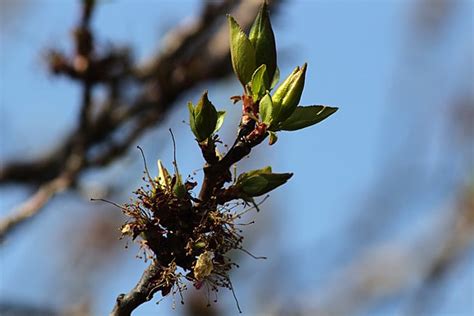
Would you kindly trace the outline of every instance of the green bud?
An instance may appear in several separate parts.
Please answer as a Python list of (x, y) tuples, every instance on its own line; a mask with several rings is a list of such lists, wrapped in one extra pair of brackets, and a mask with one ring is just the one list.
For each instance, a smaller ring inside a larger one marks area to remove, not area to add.
[(176, 159), (176, 154), (175, 152), (175, 157), (173, 163), (174, 169), (173, 184), (174, 182), (173, 189), (173, 194), (180, 199), (186, 197), (187, 191), (182, 179), (181, 175), (179, 171), (178, 166)]
[(300, 100), (304, 86), (307, 64), (305, 63), (301, 68), (297, 67), (295, 69), (287, 78), (284, 82), (282, 82), (276, 90), (272, 98), (274, 105), (278, 111), (273, 118), (279, 122), (285, 121), (293, 112), (296, 108)]
[(279, 127), (282, 130), (292, 131), (304, 128), (318, 123), (325, 119), (334, 113), (339, 109), (335, 107), (333, 107), (318, 105), (316, 106), (309, 106), (301, 107), (303, 106), (298, 106), (288, 119), (281, 123)]
[(173, 192), (176, 197), (180, 198), (184, 198), (186, 194), (186, 189), (184, 185), (180, 174), (178, 173), (176, 173), (176, 179), (175, 183), (173, 187)]
[(171, 178), (170, 174), (166, 168), (165, 168), (160, 160), (157, 161), (158, 169), (158, 178), (157, 180), (162, 190), (166, 192), (172, 193), (179, 198), (182, 198), (186, 196), (186, 188), (183, 183), (182, 178), (175, 163), (175, 172), (174, 179)]
[[(196, 138), (199, 142), (203, 141), (212, 135), (216, 128), (218, 121), (218, 114), (216, 109), (209, 100), (207, 90), (202, 96), (195, 108), (191, 102), (188, 103), (188, 107), (190, 115), (190, 127)], [(222, 121), (219, 123), (222, 124)]]
[(277, 66), (277, 56), (275, 38), (270, 21), (267, 4), (264, 2), (258, 13), (258, 14), (251, 28), (249, 35), (250, 41), (255, 49), (256, 57), (256, 65), (257, 67), (263, 64), (267, 66), (268, 79), (265, 83), (266, 90), (270, 90), (270, 81), (274, 76)]
[(242, 85), (244, 86), (249, 83), (256, 68), (256, 59), (255, 50), (246, 34), (242, 30), (234, 18), (229, 15), (228, 16), (231, 58), (234, 71)]
[(260, 196), (269, 192), (280, 186), (286, 182), (292, 175), (292, 173), (272, 173), (271, 167), (264, 167), (266, 168), (251, 171), (240, 175), (237, 180), (236, 186), (239, 188), (244, 195), (244, 198)]

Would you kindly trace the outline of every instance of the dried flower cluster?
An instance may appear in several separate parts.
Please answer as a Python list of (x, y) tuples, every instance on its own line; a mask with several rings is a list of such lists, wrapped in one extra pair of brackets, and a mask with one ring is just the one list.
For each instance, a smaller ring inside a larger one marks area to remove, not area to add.
[(158, 160), (159, 176), (152, 178), (147, 171), (144, 179), (148, 184), (135, 191), (136, 199), (132, 202), (123, 206), (124, 213), (130, 217), (129, 221), (122, 226), (122, 234), (138, 240), (145, 251), (145, 255), (152, 259), (158, 259), (161, 265), (167, 268), (156, 282), (156, 286), (164, 295), (181, 290), (185, 287), (179, 279), (184, 276), (176, 270), (179, 266), (183, 271), (189, 271), (184, 277), (193, 282), (194, 286), (199, 289), (204, 283), (212, 290), (218, 291), (218, 287), (232, 288), (228, 272), (234, 264), (226, 254), (233, 249), (242, 249), (242, 238), (236, 222), (243, 213), (234, 213), (230, 205), (219, 205), (215, 199), (206, 203), (202, 203), (197, 199), (192, 197), (191, 191), (197, 184), (189, 181), (182, 183), (181, 176), (176, 167), (173, 177)]

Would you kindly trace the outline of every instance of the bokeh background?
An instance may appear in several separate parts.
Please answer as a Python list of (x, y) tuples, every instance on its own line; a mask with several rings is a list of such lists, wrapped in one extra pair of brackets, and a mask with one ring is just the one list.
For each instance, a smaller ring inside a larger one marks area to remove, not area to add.
[[(252, 254), (269, 257), (258, 261), (240, 252), (240, 266), (231, 276), (244, 315), (424, 315), (465, 316), (474, 314), (474, 58), (474, 2), (457, 0), (305, 1), (281, 1), (273, 7), (272, 20), (276, 36), (282, 78), (297, 65), (309, 62), (305, 91), (301, 103), (339, 106), (339, 111), (324, 122), (302, 131), (282, 133), (274, 146), (262, 145), (237, 167), (241, 171), (270, 164), (275, 171), (296, 173), (289, 183), (273, 192), (258, 214), (251, 216), (257, 223), (245, 228), (245, 246)], [(173, 155), (168, 127), (175, 132), (179, 167), (184, 174), (200, 173), (203, 162), (187, 124), (187, 100), (196, 100), (205, 88), (214, 104), (229, 112), (222, 134), (224, 141), (231, 143), (239, 117), (239, 106), (233, 106), (228, 97), (240, 93), (239, 82), (232, 76), (204, 82), (181, 94), (165, 117), (135, 140), (128, 151), (106, 166), (82, 172), (75, 186), (53, 197), (39, 214), (7, 236), (0, 246), (0, 314), (5, 315), (107, 315), (117, 295), (133, 288), (147, 264), (135, 257), (138, 248), (119, 239), (120, 210), (105, 204), (89, 202), (90, 197), (104, 197), (119, 203), (128, 201), (132, 191), (141, 184), (142, 160), (134, 145), (144, 148), (151, 172), (156, 172), (155, 161), (160, 157), (170, 168)], [(71, 32), (79, 17), (80, 1), (65, 0), (1, 0), (0, 5), (0, 159), (2, 168), (15, 161), (33, 161), (53, 151), (76, 125), (81, 101), (81, 85), (67, 78), (51, 75), (45, 57), (51, 48), (72, 52)], [(105, 50), (111, 45), (129, 47), (137, 64), (144, 63), (167, 43), (162, 41), (170, 30), (189, 24), (201, 13), (202, 1), (100, 0), (91, 22), (97, 46)], [(204, 293), (187, 291), (184, 306), (168, 296), (157, 305), (158, 297), (138, 309), (134, 315), (197, 315), (206, 302)], [(0, 214), (5, 217), (36, 191), (38, 183), (2, 180), (0, 184)], [(217, 302), (200, 315), (238, 315), (231, 292), (221, 291)], [(100, 87), (93, 94), (95, 101), (108, 98)]]

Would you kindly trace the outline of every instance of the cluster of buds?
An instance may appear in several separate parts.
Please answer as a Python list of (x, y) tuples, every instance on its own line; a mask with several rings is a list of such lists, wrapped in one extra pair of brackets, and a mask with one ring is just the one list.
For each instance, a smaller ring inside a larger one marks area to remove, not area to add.
[[(337, 108), (319, 105), (309, 106), (299, 106), (304, 84), (307, 64), (297, 68), (271, 93), (279, 81), (275, 40), (266, 4), (264, 2), (247, 37), (232, 16), (228, 17), (232, 65), (235, 73), (243, 87), (243, 95), (230, 98), (235, 102), (242, 101), (242, 116), (236, 140), (224, 156), (217, 152), (216, 145), (220, 141), (217, 133), (224, 123), (225, 111), (218, 111), (208, 98), (208, 91), (204, 92), (197, 104), (188, 103), (190, 127), (206, 161), (203, 181), (199, 195), (195, 196), (192, 191), (197, 183), (183, 180), (175, 159), (173, 175), (158, 161), (158, 177), (151, 177), (146, 170), (144, 179), (148, 184), (135, 191), (136, 199), (122, 207), (129, 219), (122, 229), (122, 234), (140, 240), (140, 244), (148, 251), (150, 257), (163, 267), (163, 273), (156, 281), (156, 287), (164, 295), (182, 289), (181, 277), (190, 280), (197, 289), (206, 284), (208, 289), (217, 291), (219, 287), (233, 288), (228, 273), (235, 264), (229, 256), (230, 250), (243, 249), (241, 231), (237, 228), (242, 215), (252, 206), (258, 209), (254, 198), (262, 196), (284, 184), (292, 177), (292, 173), (273, 173), (271, 166), (242, 173), (229, 185), (232, 180), (230, 169), (233, 165), (249, 154), (252, 148), (269, 136), (271, 145), (277, 141), (276, 133), (280, 131), (293, 131), (318, 123), (335, 112)], [(236, 204), (243, 207), (235, 209)]]
[[(251, 132), (251, 138), (263, 134), (269, 135), (270, 144), (274, 144), (277, 140), (276, 131), (292, 131), (304, 128), (318, 123), (337, 111), (337, 108), (322, 105), (304, 106), (298, 106), (303, 92), (307, 67), (306, 63), (301, 67), (296, 67), (290, 75), (276, 88), (275, 92), (271, 96), (271, 92), (279, 81), (280, 72), (277, 65), (277, 57), (275, 40), (266, 5), (264, 4), (253, 25), (248, 37), (243, 31), (236, 21), (230, 15), (228, 18), (231, 41), (231, 54), (234, 71), (244, 88), (244, 95), (240, 98), (234, 98), (234, 100), (243, 100), (244, 107), (247, 111), (251, 109), (252, 113), (245, 113), (247, 117), (252, 118), (255, 130)], [(253, 104), (253, 107), (246, 107), (245, 103)], [(241, 123), (247, 125), (247, 119)]]

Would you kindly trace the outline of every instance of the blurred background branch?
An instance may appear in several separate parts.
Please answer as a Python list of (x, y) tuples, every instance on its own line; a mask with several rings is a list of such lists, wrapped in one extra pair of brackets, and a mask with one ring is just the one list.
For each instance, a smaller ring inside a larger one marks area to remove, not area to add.
[[(228, 40), (224, 17), (227, 12), (231, 12), (242, 21), (243, 27), (249, 27), (261, 1), (242, 1), (228, 0), (217, 2), (204, 2), (200, 14), (192, 23), (177, 27), (165, 37), (164, 46), (146, 65), (134, 65), (128, 50), (112, 49), (101, 55), (94, 50), (94, 36), (89, 26), (95, 3), (95, 0), (83, 0), (82, 5), (80, 23), (74, 30), (75, 52), (70, 58), (57, 51), (50, 51), (49, 62), (52, 73), (66, 76), (81, 83), (83, 87), (83, 97), (78, 126), (62, 144), (48, 156), (37, 161), (5, 163), (0, 169), (0, 183), (15, 182), (40, 184), (39, 191), (0, 222), (0, 241), (18, 225), (33, 216), (59, 191), (66, 189), (73, 184), (80, 173), (90, 168), (105, 166), (119, 157), (149, 128), (162, 121), (178, 97), (198, 84), (207, 80), (222, 78), (230, 72)], [(100, 104), (92, 99), (93, 88), (100, 83), (107, 87), (108, 98)], [(131, 81), (140, 87), (136, 97), (128, 101), (121, 93)], [(114, 134), (123, 132), (120, 141), (114, 140)], [(126, 127), (126, 132), (120, 131)]]

